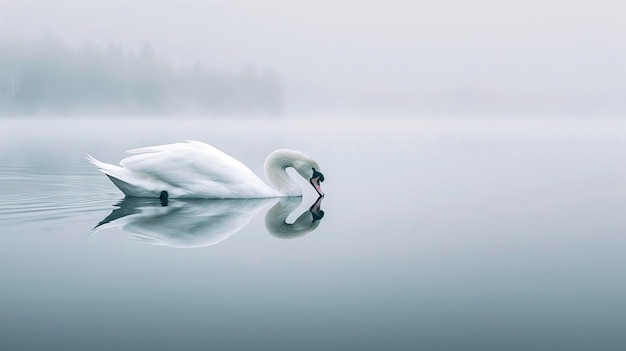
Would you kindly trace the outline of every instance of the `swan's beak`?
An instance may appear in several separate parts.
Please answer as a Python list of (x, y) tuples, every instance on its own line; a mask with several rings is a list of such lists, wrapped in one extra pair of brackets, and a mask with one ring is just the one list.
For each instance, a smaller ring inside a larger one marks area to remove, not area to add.
[(310, 178), (310, 182), (320, 196), (324, 196), (324, 194), (321, 189), (320, 181), (320, 177)]
[(311, 179), (310, 178), (310, 182), (320, 196), (324, 196), (324, 194), (321, 189), (321, 185), (320, 183), (324, 181), (324, 177), (323, 174), (313, 169), (313, 175)]

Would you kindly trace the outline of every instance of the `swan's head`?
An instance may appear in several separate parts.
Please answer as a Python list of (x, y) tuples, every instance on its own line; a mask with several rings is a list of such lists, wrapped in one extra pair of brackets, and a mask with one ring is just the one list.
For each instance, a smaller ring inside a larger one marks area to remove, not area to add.
[(305, 179), (309, 181), (309, 182), (320, 196), (325, 196), (321, 188), (321, 184), (324, 180), (324, 175), (320, 171), (320, 167), (317, 162), (312, 159), (304, 154), (299, 152), (293, 155), (297, 157), (293, 159), (292, 167)]
[(324, 180), (324, 175), (321, 173), (319, 164), (307, 155), (301, 152), (292, 150), (282, 149), (271, 153), (266, 160), (265, 171), (268, 178), (279, 190), (283, 190), (285, 179), (280, 175), (285, 174), (284, 169), (291, 167), (295, 169), (297, 173), (309, 182), (320, 196), (325, 196), (321, 188), (321, 184)]

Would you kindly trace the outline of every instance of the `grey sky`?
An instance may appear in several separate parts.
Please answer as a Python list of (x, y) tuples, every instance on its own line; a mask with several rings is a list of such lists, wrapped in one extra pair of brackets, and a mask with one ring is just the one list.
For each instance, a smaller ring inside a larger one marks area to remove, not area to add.
[(213, 1), (184, 0), (167, 2), (157, 1), (0, 0), (0, 36), (12, 38), (34, 37), (46, 31), (78, 46), (87, 40), (105, 46), (110, 40), (134, 49), (148, 39), (158, 52), (176, 62), (201, 61), (210, 66), (235, 69), (246, 63), (271, 66), (281, 73), (286, 81), (344, 94), (433, 94), (458, 90), (501, 91), (517, 94), (543, 94), (560, 97), (574, 95), (620, 99), (626, 91), (626, 4), (622, 1), (491, 1), (487, 0), (469, 1), (326, 1), (249, 1), (245, 0)]

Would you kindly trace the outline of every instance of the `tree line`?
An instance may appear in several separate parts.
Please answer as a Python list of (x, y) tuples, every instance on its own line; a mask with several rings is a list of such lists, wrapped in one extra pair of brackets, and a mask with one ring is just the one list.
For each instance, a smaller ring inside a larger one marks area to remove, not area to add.
[(0, 114), (24, 114), (44, 112), (60, 113), (89, 112), (158, 113), (173, 114), (182, 112), (241, 113), (253, 112), (276, 113), (282, 111), (283, 99), (281, 80), (278, 74), (270, 68), (257, 69), (249, 64), (234, 72), (209, 70), (197, 64), (177, 68), (157, 57), (149, 42), (136, 52), (130, 52), (113, 43), (104, 48), (87, 45), (79, 49), (72, 48), (55, 38), (46, 37), (27, 43), (0, 42)]

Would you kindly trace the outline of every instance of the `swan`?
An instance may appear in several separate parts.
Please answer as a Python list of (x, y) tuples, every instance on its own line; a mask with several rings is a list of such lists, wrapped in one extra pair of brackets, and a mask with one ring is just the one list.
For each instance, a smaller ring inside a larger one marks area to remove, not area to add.
[(318, 163), (302, 152), (286, 149), (275, 150), (267, 156), (264, 166), (264, 173), (274, 187), (270, 187), (260, 179), (247, 167), (235, 158), (208, 144), (192, 140), (184, 142), (140, 148), (126, 151), (132, 155), (120, 161), (119, 166), (102, 162), (87, 153), (87, 160), (94, 165), (102, 172), (128, 197), (158, 197), (163, 201), (169, 198), (206, 198), (225, 199), (281, 197), (302, 196), (302, 190), (286, 172), (286, 168), (294, 168), (299, 175), (306, 179), (320, 196), (324, 196), (320, 183), (325, 180)]

